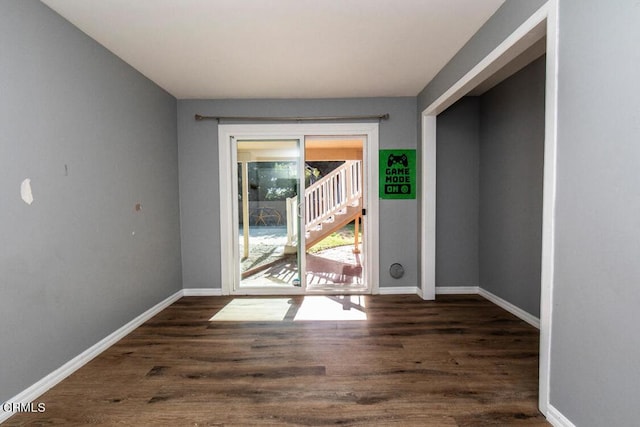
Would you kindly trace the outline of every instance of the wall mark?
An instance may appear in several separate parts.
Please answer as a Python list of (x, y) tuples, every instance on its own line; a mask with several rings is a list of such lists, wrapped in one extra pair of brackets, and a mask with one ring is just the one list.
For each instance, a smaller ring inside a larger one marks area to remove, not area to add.
[(26, 204), (30, 205), (34, 202), (31, 185), (31, 181), (28, 177), (22, 181), (20, 190), (22, 199)]

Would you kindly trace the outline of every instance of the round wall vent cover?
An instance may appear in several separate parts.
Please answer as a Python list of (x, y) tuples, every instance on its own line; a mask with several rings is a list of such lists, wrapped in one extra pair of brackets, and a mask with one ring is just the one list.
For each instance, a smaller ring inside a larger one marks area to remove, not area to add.
[(397, 279), (401, 278), (404, 274), (404, 268), (401, 264), (397, 263), (395, 263), (390, 266), (389, 271), (390, 274), (392, 278)]

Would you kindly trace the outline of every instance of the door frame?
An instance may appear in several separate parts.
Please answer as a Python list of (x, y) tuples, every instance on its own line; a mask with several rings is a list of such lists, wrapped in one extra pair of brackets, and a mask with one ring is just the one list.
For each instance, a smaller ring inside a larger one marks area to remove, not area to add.
[[(219, 124), (218, 129), (218, 154), (220, 201), (220, 231), (221, 287), (223, 295), (255, 295), (341, 293), (337, 289), (308, 291), (300, 288), (263, 288), (251, 287), (238, 289), (234, 286), (236, 278), (235, 272), (238, 256), (236, 249), (238, 238), (233, 231), (234, 227), (233, 204), (237, 200), (233, 196), (233, 168), (232, 137), (237, 140), (248, 139), (298, 139), (303, 147), (306, 136), (364, 136), (363, 159), (365, 166), (364, 188), (366, 196), (365, 205), (367, 212), (363, 230), (365, 237), (363, 242), (366, 256), (365, 269), (365, 276), (368, 282), (366, 293), (379, 294), (379, 272), (376, 267), (379, 263), (379, 245), (378, 236), (379, 222), (378, 165), (379, 123), (326, 123), (322, 124), (298, 123), (290, 124)], [(345, 293), (356, 293), (346, 289)]]

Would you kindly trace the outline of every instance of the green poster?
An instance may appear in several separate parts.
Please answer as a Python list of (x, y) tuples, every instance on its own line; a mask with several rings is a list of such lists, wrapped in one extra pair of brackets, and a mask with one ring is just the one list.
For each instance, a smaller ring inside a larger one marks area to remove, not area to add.
[(379, 195), (380, 199), (416, 199), (416, 150), (410, 149), (379, 150)]

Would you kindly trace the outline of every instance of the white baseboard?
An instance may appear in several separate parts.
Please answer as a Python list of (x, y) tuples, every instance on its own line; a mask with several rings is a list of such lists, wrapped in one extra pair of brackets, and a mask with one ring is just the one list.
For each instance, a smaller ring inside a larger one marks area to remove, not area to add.
[(393, 295), (410, 294), (414, 294), (421, 295), (421, 289), (417, 287), (379, 287), (379, 295)]
[(417, 288), (416, 291), (417, 295), (422, 298), (424, 299), (424, 294), (422, 289), (421, 288)]
[(560, 412), (556, 408), (549, 404), (546, 416), (548, 422), (552, 424), (555, 427), (577, 427), (573, 423)]
[[(12, 398), (8, 399), (7, 402), (14, 403), (28, 403), (32, 402), (47, 391), (93, 359), (121, 339), (148, 320), (179, 299), (183, 296), (183, 291), (180, 290), (149, 309), (106, 337), (60, 367)], [(0, 423), (4, 422), (10, 417), (15, 414), (15, 411), (0, 411)]]
[(540, 329), (540, 319), (532, 315), (507, 301), (484, 289), (478, 286), (440, 286), (436, 288), (436, 295), (443, 295), (450, 294), (454, 295), (459, 294), (476, 294), (481, 296), (509, 312), (538, 329)]
[(459, 294), (479, 294), (479, 286), (439, 286), (435, 288), (436, 295), (443, 295), (450, 294), (454, 295)]
[(183, 296), (222, 296), (222, 289), (218, 288), (188, 288), (183, 290)]
[(486, 290), (479, 288), (478, 294), (483, 297), (516, 316), (522, 320), (539, 329), (540, 329), (540, 319), (532, 315), (518, 307)]

